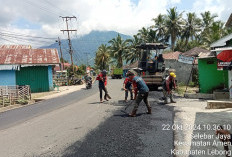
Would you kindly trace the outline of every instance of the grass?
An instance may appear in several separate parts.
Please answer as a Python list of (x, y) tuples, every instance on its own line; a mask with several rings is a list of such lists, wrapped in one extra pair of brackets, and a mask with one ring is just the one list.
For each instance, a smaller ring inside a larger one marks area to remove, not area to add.
[[(186, 88), (186, 85), (185, 85), (181, 83), (179, 83), (178, 86), (177, 90), (175, 92), (179, 94), (177, 95), (184, 96)], [(190, 83), (187, 89), (187, 92), (185, 93), (195, 93), (199, 90), (198, 87), (194, 87), (194, 86), (195, 85)]]

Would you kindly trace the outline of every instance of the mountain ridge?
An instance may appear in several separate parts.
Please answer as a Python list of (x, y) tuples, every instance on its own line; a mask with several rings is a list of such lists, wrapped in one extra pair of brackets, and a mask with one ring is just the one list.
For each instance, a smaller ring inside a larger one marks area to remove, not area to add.
[[(78, 65), (83, 64), (87, 64), (87, 57), (89, 65), (93, 66), (94, 64), (95, 53), (100, 45), (103, 44), (108, 44), (108, 41), (114, 38), (119, 34), (124, 40), (133, 38), (131, 36), (119, 33), (115, 31), (93, 31), (88, 34), (76, 38), (72, 38), (71, 40), (73, 49), (73, 59), (74, 63)], [(64, 59), (69, 61), (70, 63), (70, 56), (68, 52), (69, 51), (68, 40), (61, 40), (61, 45)], [(58, 43), (54, 43), (52, 44), (47, 46), (43, 46), (40, 48), (55, 48), (59, 51), (59, 55), (61, 55), (60, 50)], [(87, 55), (88, 53), (88, 57)]]

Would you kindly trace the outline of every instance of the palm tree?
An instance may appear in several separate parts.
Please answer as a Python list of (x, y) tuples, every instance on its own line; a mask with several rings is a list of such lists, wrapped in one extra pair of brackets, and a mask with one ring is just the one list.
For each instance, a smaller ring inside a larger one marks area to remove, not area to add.
[(142, 29), (138, 30), (138, 32), (137, 36), (141, 39), (143, 43), (147, 43), (148, 41), (148, 36), (149, 32), (147, 28), (143, 27)]
[(118, 36), (109, 41), (110, 45), (110, 49), (111, 55), (113, 58), (117, 60), (117, 67), (120, 68), (123, 66), (123, 58), (124, 58), (123, 56), (129, 51), (128, 44), (128, 40), (123, 40), (119, 34), (118, 35)]
[(178, 13), (176, 9), (176, 7), (172, 8), (171, 7), (169, 11), (168, 9), (168, 13), (167, 18), (165, 24), (167, 31), (168, 29), (167, 33), (170, 34), (171, 40), (171, 48), (174, 52), (175, 43), (177, 38), (181, 33), (182, 27), (184, 23), (183, 24), (182, 15), (184, 13)]
[(205, 45), (209, 47), (210, 45), (211, 44), (216, 41), (220, 39), (226, 35), (226, 29), (224, 27), (224, 23), (220, 21), (216, 21), (218, 22), (213, 22), (209, 28), (208, 31), (210, 33), (204, 34), (204, 36), (203, 40)]
[(108, 45), (103, 44), (101, 45), (100, 45), (96, 53), (95, 64), (97, 66), (102, 70), (107, 68), (108, 65), (110, 60), (110, 52), (109, 47), (106, 46)]
[(133, 63), (141, 58), (141, 51), (135, 47), (139, 45), (143, 42), (142, 41), (136, 34), (135, 36), (134, 34), (133, 39), (129, 39), (128, 41), (130, 44), (129, 49), (131, 50), (127, 52), (129, 53), (125, 53), (124, 58), (125, 56), (126, 62), (126, 63), (131, 62), (129, 63)]
[(187, 45), (188, 43), (190, 38), (193, 41), (197, 36), (199, 33), (201, 29), (201, 19), (197, 18), (196, 14), (194, 13), (187, 13), (187, 19), (185, 21), (185, 25), (183, 29), (184, 29), (182, 36), (182, 39), (186, 40), (185, 41), (185, 45), (184, 45), (187, 49)]
[(167, 34), (167, 30), (165, 25), (166, 15), (159, 14), (157, 17), (158, 18), (151, 19), (154, 21), (155, 25), (151, 26), (151, 28), (154, 28), (156, 32), (157, 37), (160, 42), (167, 42), (168, 38), (169, 38)]
[(149, 43), (158, 42), (159, 40), (158, 36), (157, 35), (156, 31), (155, 31), (150, 28), (146, 28), (144, 27), (138, 31), (137, 37), (140, 38), (141, 42), (144, 43)]
[(215, 18), (217, 17), (219, 17), (215, 14), (212, 15), (210, 11), (205, 11), (207, 12), (201, 13), (203, 23), (202, 24), (203, 29), (204, 27), (204, 32), (208, 30), (209, 28), (210, 27), (211, 27), (213, 23)]

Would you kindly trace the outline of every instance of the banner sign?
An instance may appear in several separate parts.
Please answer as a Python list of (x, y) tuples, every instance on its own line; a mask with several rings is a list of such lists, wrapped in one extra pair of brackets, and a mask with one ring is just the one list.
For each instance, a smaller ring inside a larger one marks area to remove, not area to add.
[(217, 67), (218, 65), (218, 70), (224, 70), (222, 69), (226, 70), (231, 66), (232, 58), (232, 50), (224, 50), (222, 51), (217, 51), (217, 58), (218, 62)]
[(190, 57), (182, 55), (179, 55), (178, 61), (184, 63), (189, 64), (193, 64), (194, 58), (195, 57)]

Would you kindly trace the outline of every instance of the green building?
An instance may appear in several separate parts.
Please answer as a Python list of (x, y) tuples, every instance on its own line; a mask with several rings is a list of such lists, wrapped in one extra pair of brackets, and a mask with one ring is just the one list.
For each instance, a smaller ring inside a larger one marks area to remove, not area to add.
[(53, 67), (60, 63), (58, 52), (56, 49), (34, 49), (26, 48), (28, 49), (20, 48), (16, 48), (12, 47), (0, 48), (0, 86), (15, 86), (17, 85), (22, 86), (29, 85), (32, 92), (44, 92), (48, 91), (53, 90)]
[(198, 63), (199, 83), (200, 93), (213, 93), (214, 90), (223, 89), (221, 90), (228, 88), (228, 71), (224, 70), (218, 70), (217, 67), (217, 58), (213, 56), (205, 56), (207, 57), (198, 58)]

